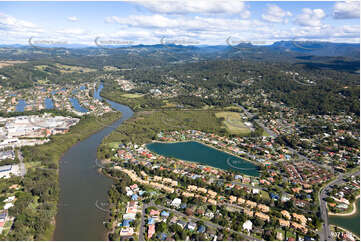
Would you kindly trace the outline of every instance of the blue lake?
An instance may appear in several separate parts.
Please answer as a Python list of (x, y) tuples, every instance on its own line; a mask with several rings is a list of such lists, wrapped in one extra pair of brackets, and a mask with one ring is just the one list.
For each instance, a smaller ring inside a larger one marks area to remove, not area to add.
[(80, 86), (78, 91), (77, 89), (76, 91), (76, 89), (72, 91), (72, 94), (74, 94), (78, 93), (79, 90), (85, 90), (86, 87), (84, 86)]
[(17, 106), (16, 104), (16, 108), (15, 111), (18, 112), (24, 112), (24, 110), (26, 106), (26, 101), (24, 100), (19, 100)]
[(103, 83), (100, 83), (98, 89), (97, 88), (94, 92), (94, 98), (100, 100), (101, 102), (102, 98), (102, 96), (101, 98), (100, 93), (103, 88)]
[(166, 157), (171, 157), (176, 158), (181, 160), (185, 160), (193, 162), (197, 162), (201, 164), (210, 166), (226, 170), (231, 170), (240, 172), (240, 173), (252, 176), (259, 176), (258, 166), (252, 163), (235, 156), (200, 143), (191, 141), (191, 142), (163, 143), (153, 143), (147, 144), (147, 148), (153, 152)]
[(78, 101), (79, 100), (75, 98), (71, 98), (71, 97), (69, 98), (70, 102), (76, 111), (84, 113), (88, 112), (88, 110), (80, 105)]
[(54, 107), (53, 100), (51, 98), (47, 97), (47, 99), (46, 97), (44, 101), (45, 105), (45, 108), (48, 109), (53, 109)]
[(341, 227), (346, 229), (354, 233), (359, 236), (360, 236), (360, 199), (357, 199), (356, 205), (357, 207), (357, 211), (354, 215), (348, 216), (329, 216), (329, 222), (330, 224), (334, 224)]

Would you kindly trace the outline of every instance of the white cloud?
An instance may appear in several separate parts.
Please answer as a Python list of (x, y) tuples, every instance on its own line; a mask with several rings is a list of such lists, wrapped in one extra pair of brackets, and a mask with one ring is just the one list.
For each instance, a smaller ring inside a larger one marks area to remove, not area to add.
[(208, 0), (200, 0), (170, 1), (157, 0), (153, 1), (136, 2), (143, 6), (151, 11), (156, 13), (169, 14), (177, 14), (194, 13), (217, 14), (242, 14), (249, 17), (250, 13), (246, 9), (245, 3), (237, 0), (222, 1)]
[(321, 9), (317, 9), (303, 8), (301, 14), (297, 16), (295, 22), (300, 25), (303, 26), (307, 26), (318, 27), (322, 26), (322, 24), (321, 20), (326, 16), (325, 12)]
[(268, 22), (276, 23), (280, 23), (282, 22), (287, 23), (288, 21), (287, 17), (292, 16), (292, 13), (288, 11), (285, 11), (278, 6), (273, 4), (269, 4), (267, 9), (267, 13), (263, 14), (262, 15), (262, 19)]
[(1, 13), (0, 14), (0, 29), (12, 31), (24, 31), (29, 30), (38, 31), (42, 31), (36, 25), (30, 22), (18, 19), (12, 16)]
[(70, 16), (66, 19), (72, 22), (75, 22), (79, 20), (76, 16)]
[(89, 31), (83, 30), (85, 29), (73, 28), (68, 28), (70, 29), (65, 29), (57, 30), (56, 33), (71, 35), (83, 35), (87, 33)]
[(337, 2), (334, 6), (333, 13), (333, 17), (336, 19), (345, 19), (360, 18), (360, 2), (358, 1), (355, 1), (351, 2)]
[(134, 15), (126, 17), (120, 17), (114, 16), (105, 18), (105, 23), (115, 23), (130, 27), (147, 28), (174, 29), (183, 30), (187, 30), (191, 32), (218, 31), (222, 30), (223, 31), (225, 30), (234, 32), (235, 31), (249, 29), (254, 28), (263, 24), (258, 21), (253, 21), (245, 19), (233, 18), (224, 18), (204, 17), (196, 16), (191, 18), (183, 16), (172, 17), (168, 17), (161, 15), (157, 14), (155, 15)]

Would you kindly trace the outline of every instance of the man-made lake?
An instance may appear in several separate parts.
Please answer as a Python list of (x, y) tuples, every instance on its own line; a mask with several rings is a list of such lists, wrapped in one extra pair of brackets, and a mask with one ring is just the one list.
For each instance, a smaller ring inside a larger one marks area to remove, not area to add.
[(258, 166), (252, 163), (219, 150), (215, 149), (203, 144), (196, 142), (189, 142), (165, 143), (159, 143), (155, 142), (147, 145), (147, 148), (153, 152), (168, 157), (173, 157), (178, 159), (201, 163), (201, 164), (210, 166), (221, 169), (228, 170), (238, 171), (243, 174), (254, 176), (259, 176)]
[(99, 100), (102, 101), (102, 96), (101, 98), (100, 93), (104, 86), (103, 87), (103, 83), (100, 83), (98, 89), (95, 89), (94, 92), (94, 98)]
[(354, 233), (358, 236), (360, 236), (360, 199), (358, 199), (356, 203), (357, 205), (357, 213), (351, 216), (330, 216), (329, 219), (329, 224), (333, 224), (339, 226), (348, 230)]
[(46, 97), (44, 102), (45, 104), (45, 108), (48, 109), (53, 109), (54, 107), (54, 106), (53, 102), (51, 98), (47, 97), (47, 99)]
[(18, 112), (24, 112), (24, 110), (26, 106), (27, 105), (25, 100), (19, 100), (18, 105), (17, 103), (15, 111)]
[(88, 112), (88, 110), (80, 105), (77, 98), (70, 98), (72, 97), (69, 98), (70, 102), (76, 111), (84, 113)]

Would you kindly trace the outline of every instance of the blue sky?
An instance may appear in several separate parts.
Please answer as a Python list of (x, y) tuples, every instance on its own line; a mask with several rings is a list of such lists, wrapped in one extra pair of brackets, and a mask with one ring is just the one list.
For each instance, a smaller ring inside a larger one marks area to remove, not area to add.
[(148, 44), (158, 44), (162, 38), (169, 42), (188, 44), (226, 44), (226, 39), (231, 37), (233, 43), (242, 42), (250, 42), (254, 44), (266, 44), (281, 40), (309, 40), (359, 43), (360, 33), (360, 5), (359, 1), (349, 2), (276, 2), (272, 1), (262, 2), (243, 2), (234, 0), (222, 1), (203, 0), (169, 1), (101, 2), (0, 2), (0, 44), (26, 44), (31, 36), (35, 40), (61, 41), (71, 44), (80, 44), (95, 45), (94, 41), (97, 37), (100, 42), (111, 41), (115, 43)]

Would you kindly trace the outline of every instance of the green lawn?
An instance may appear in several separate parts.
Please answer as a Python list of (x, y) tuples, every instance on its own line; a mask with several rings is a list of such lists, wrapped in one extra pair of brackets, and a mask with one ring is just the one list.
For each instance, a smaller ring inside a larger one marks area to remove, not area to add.
[(127, 94), (122, 94), (123, 97), (128, 98), (139, 98), (145, 95), (141, 94), (137, 94), (125, 93)]
[(243, 122), (243, 120), (241, 114), (236, 112), (218, 112), (215, 114), (217, 118), (221, 118), (225, 119), (222, 122), (223, 124), (226, 128), (229, 133), (234, 134), (243, 135), (247, 135), (251, 133), (251, 131)]

